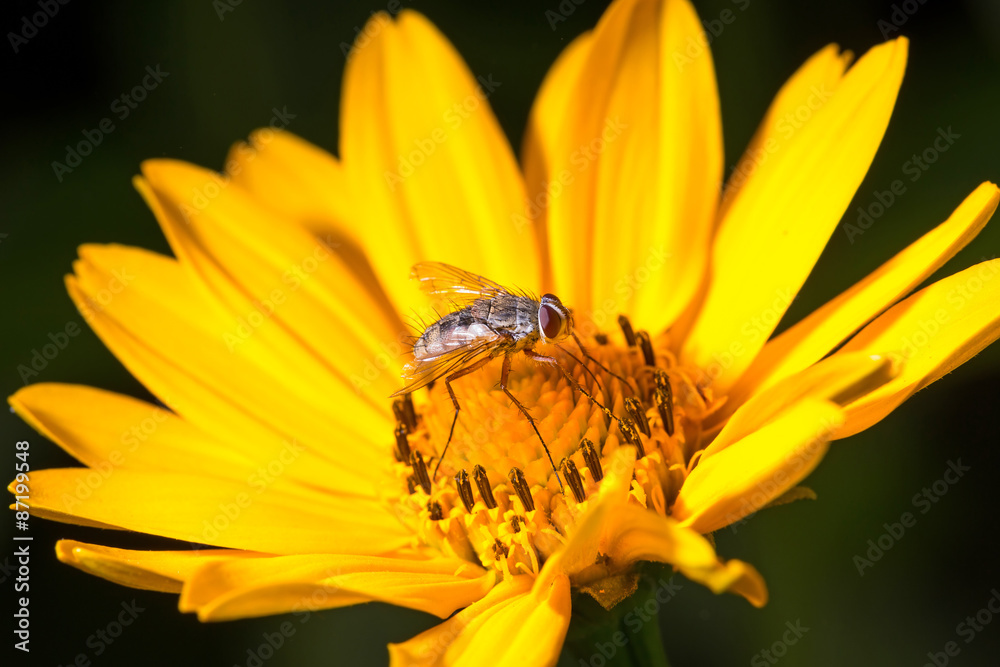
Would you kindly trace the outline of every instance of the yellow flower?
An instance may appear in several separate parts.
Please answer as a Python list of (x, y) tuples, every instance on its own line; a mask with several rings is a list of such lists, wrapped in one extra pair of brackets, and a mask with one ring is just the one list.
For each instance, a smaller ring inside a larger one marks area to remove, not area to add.
[[(854, 64), (833, 45), (818, 52), (782, 87), (724, 191), (719, 106), (711, 58), (697, 17), (687, 0), (617, 0), (593, 32), (574, 40), (549, 72), (532, 111), (520, 167), (487, 104), (497, 82), (472, 75), (445, 39), (419, 14), (375, 15), (349, 57), (343, 92), (339, 159), (279, 130), (263, 129), (233, 148), (223, 175), (171, 160), (148, 161), (135, 182), (170, 241), (177, 259), (119, 245), (84, 245), (67, 284), (71, 297), (109, 348), (167, 408), (80, 385), (38, 384), (17, 392), (9, 401), (20, 416), (87, 466), (32, 473), (33, 514), (85, 526), (131, 530), (207, 545), (201, 550), (133, 551), (64, 540), (56, 548), (62, 561), (126, 586), (180, 593), (180, 608), (210, 621), (385, 601), (449, 619), (410, 641), (389, 647), (395, 664), (555, 664), (570, 622), (570, 589), (582, 589), (609, 606), (634, 590), (636, 562), (661, 561), (718, 592), (732, 591), (761, 606), (768, 596), (761, 576), (745, 562), (720, 560), (706, 535), (766, 506), (812, 495), (800, 484), (834, 441), (869, 427), (910, 396), (977, 353), (1000, 334), (1000, 260), (986, 261), (907, 296), (982, 229), (1000, 199), (993, 183), (977, 187), (952, 216), (851, 288), (777, 337), (770, 336), (808, 275), (873, 159), (901, 84), (908, 46), (903, 38), (873, 48)], [(462, 410), (454, 440), (436, 478), (428, 464), (442, 449), (454, 413), (443, 382), (394, 405), (388, 397), (400, 388), (407, 315), (431, 313), (408, 279), (409, 266), (424, 260), (446, 261), (504, 284), (555, 293), (570, 307), (590, 353), (631, 384), (553, 351), (573, 376), (616, 414), (613, 422), (554, 369), (515, 360), (510, 389), (531, 411), (567, 483), (562, 489), (532, 428), (497, 387), (497, 363), (455, 382)], [(617, 330), (619, 313), (644, 332), (635, 347)]]

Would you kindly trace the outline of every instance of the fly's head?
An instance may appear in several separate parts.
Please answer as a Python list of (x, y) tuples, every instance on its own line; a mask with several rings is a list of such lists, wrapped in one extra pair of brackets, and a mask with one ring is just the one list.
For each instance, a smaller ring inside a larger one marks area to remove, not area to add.
[(541, 297), (538, 313), (538, 321), (541, 338), (544, 343), (556, 343), (568, 337), (572, 331), (572, 318), (570, 310), (563, 305), (559, 298), (551, 294), (546, 294)]

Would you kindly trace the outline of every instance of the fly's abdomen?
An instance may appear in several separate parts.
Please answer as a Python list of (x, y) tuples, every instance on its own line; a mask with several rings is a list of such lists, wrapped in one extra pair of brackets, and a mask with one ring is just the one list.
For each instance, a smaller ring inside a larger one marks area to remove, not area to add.
[(442, 355), (477, 343), (483, 340), (494, 338), (496, 335), (487, 324), (485, 320), (475, 317), (473, 313), (474, 305), (447, 315), (428, 327), (413, 346), (414, 359), (419, 360)]

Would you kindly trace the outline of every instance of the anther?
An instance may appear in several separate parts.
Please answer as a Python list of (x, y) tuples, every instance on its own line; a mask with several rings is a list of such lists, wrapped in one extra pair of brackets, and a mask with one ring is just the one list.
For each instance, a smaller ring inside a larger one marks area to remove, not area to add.
[(408, 433), (415, 432), (417, 424), (416, 419), (416, 415), (411, 396), (407, 394), (393, 401), (393, 411), (397, 421), (405, 426)]
[(582, 479), (574, 462), (571, 459), (567, 458), (562, 461), (562, 467), (567, 483), (570, 488), (577, 503), (583, 502), (586, 497)]
[(636, 398), (629, 397), (624, 399), (624, 403), (626, 410), (639, 430), (644, 436), (651, 437), (651, 432), (649, 423), (645, 412), (640, 402)]
[(523, 473), (519, 468), (515, 467), (510, 470), (508, 476), (514, 489), (526, 512), (534, 511), (535, 507), (533, 499)]
[(673, 411), (673, 400), (672, 389), (667, 374), (660, 369), (654, 373), (656, 387), (654, 394), (654, 398), (663, 423), (664, 429), (668, 435), (673, 436), (675, 429)]
[(410, 450), (407, 437), (407, 431), (406, 427), (403, 423), (399, 423), (394, 432), (395, 433), (396, 445), (394, 451), (395, 458), (400, 462), (407, 463), (410, 459)]
[(396, 420), (399, 425), (403, 426), (407, 433), (412, 432), (407, 421), (406, 411), (403, 399), (400, 398), (393, 401), (392, 405), (392, 409)]
[(522, 521), (521, 517), (518, 515), (514, 515), (510, 521), (512, 529), (514, 533), (518, 533), (521, 531)]
[(503, 557), (508, 556), (509, 552), (508, 547), (503, 544), (499, 539), (496, 539), (494, 543), (493, 548), (495, 560), (499, 561)]
[(655, 356), (650, 337), (647, 331), (640, 331), (636, 333), (636, 338), (643, 354), (645, 365), (655, 367), (656, 363)]
[(629, 320), (625, 315), (618, 315), (618, 323), (623, 332), (627, 343), (629, 347), (634, 347), (636, 344), (636, 336)]
[(466, 470), (462, 469), (459, 473), (455, 475), (455, 480), (458, 493), (467, 511), (471, 513), (475, 503), (472, 488)]
[(634, 423), (629, 419), (619, 419), (619, 429), (622, 435), (628, 444), (635, 446), (637, 450), (637, 459), (642, 459), (645, 455), (644, 448), (640, 437)]
[(411, 496), (416, 490), (417, 486), (417, 482), (414, 476), (412, 475), (407, 477), (407, 482), (408, 492)]
[(598, 345), (606, 345), (608, 342), (608, 335), (599, 332), (594, 335), (595, 341)]
[(603, 478), (603, 472), (599, 456), (593, 444), (590, 440), (585, 438), (581, 442), (581, 448), (585, 463), (590, 472), (591, 476), (595, 482), (600, 482)]
[(411, 455), (410, 463), (412, 467), (418, 483), (425, 493), (429, 495), (431, 492), (431, 484), (426, 465), (420, 452), (414, 450)]
[(484, 503), (489, 510), (498, 507), (490, 485), (485, 469), (480, 465), (475, 465), (473, 472), (473, 478), (478, 488)]
[(427, 508), (430, 515), (431, 520), (435, 521), (439, 521), (443, 519), (443, 512), (440, 504), (436, 501), (432, 501), (428, 503)]
[(411, 432), (415, 432), (417, 425), (417, 417), (411, 395), (406, 393), (402, 398), (404, 405), (404, 411), (406, 418), (405, 423), (410, 431)]

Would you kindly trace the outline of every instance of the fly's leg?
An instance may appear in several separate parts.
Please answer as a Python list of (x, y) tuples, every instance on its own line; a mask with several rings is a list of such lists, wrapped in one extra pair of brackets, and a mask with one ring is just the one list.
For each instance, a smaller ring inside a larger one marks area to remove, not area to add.
[(578, 337), (575, 332), (572, 332), (572, 336), (577, 345), (584, 357), (593, 362), (606, 373), (616, 378), (634, 394), (636, 393), (629, 381), (606, 367), (598, 360), (589, 354)]
[[(521, 412), (532, 427), (540, 441), (550, 461), (554, 473), (561, 489), (564, 489), (563, 484), (551, 454), (536, 425), (536, 423), (527, 410), (509, 390), (507, 387), (511, 365), (511, 358), (513, 353), (509, 352), (505, 354), (501, 373), (500, 386), (503, 391), (513, 402)], [(527, 348), (522, 351), (531, 356), (535, 356)]]
[(451, 385), (452, 382), (483, 367), (493, 359), (488, 356), (465, 368), (463, 368), (447, 376), (444, 381), (446, 387), (455, 409), (454, 415), (445, 447), (434, 469), (432, 476), (432, 481), (436, 479), (436, 475), (441, 463), (442, 462), (452, 439), (460, 410), (460, 405)]
[(534, 352), (533, 350), (525, 349), (523, 351), (526, 356), (536, 361), (554, 366), (558, 368), (572, 385), (574, 386), (599, 408), (611, 420), (618, 420), (618, 418), (606, 407), (594, 398), (593, 395), (578, 383), (556, 358), (543, 355)]
[(565, 354), (575, 361), (581, 369), (592, 377), (596, 386), (603, 392), (604, 388), (600, 380), (592, 370), (580, 359), (570, 352), (564, 347), (557, 343), (556, 346)]

